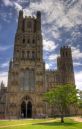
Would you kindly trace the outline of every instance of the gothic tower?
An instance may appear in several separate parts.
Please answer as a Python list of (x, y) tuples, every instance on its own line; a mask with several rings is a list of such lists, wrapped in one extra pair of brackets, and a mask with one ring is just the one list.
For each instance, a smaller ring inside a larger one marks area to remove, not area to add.
[(73, 65), (72, 56), (71, 48), (67, 46), (63, 46), (65, 47), (61, 47), (60, 52), (60, 57), (57, 58), (57, 64), (59, 73), (60, 71), (61, 77), (61, 83), (66, 84), (67, 83), (71, 84), (75, 84), (74, 75)]
[[(24, 115), (22, 116), (26, 118), (29, 117), (33, 117), (38, 114), (36, 113), (39, 112), (43, 112), (43, 106), (42, 102), (41, 95), (45, 90), (45, 65), (43, 61), (42, 39), (41, 28), (41, 12), (38, 11), (36, 17), (37, 18), (28, 16), (30, 17), (25, 16), (25, 19), (23, 16), (23, 11), (20, 11), (19, 14), (17, 31), (15, 37), (15, 41), (13, 57), (13, 61), (10, 61), (9, 71), (8, 80), (8, 85), (7, 104), (7, 112), (6, 110), (7, 116), (14, 118), (15, 117), (21, 117), (22, 113)], [(28, 106), (28, 110), (27, 108)]]
[[(74, 77), (73, 64), (72, 57), (71, 48), (63, 46), (60, 50), (60, 57), (57, 58), (57, 70), (45, 70), (45, 64), (43, 60), (43, 47), (41, 27), (41, 12), (39, 11), (37, 12), (36, 17), (32, 17), (28, 16), (23, 17), (23, 13), (22, 9), (19, 13), (18, 23), (17, 30), (15, 36), (13, 58), (10, 62), (9, 66), (8, 79), (8, 87), (7, 87), (5, 112), (7, 118), (25, 118), (38, 117), (42, 115), (42, 114), (46, 114), (47, 116), (52, 114), (53, 116), (53, 111), (51, 105), (47, 105), (43, 100), (43, 93), (50, 89), (55, 87), (60, 84), (64, 84), (68, 83), (75, 84)], [(54, 106), (53, 108), (56, 116), (58, 113)]]

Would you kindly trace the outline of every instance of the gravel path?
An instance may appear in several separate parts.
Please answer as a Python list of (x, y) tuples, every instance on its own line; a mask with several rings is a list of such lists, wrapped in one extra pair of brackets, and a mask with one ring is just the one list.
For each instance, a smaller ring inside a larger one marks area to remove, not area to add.
[(82, 122), (82, 118), (80, 117), (74, 117), (72, 118), (74, 121), (81, 122)]

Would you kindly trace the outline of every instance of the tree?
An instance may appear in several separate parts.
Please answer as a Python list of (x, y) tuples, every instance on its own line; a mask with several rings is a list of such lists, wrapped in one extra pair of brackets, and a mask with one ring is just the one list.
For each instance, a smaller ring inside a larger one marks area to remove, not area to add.
[(79, 90), (78, 95), (79, 98), (78, 103), (79, 111), (79, 115), (80, 113), (82, 117), (82, 90)]
[(68, 109), (69, 106), (75, 104), (77, 104), (78, 100), (77, 93), (79, 91), (77, 91), (75, 86), (70, 84), (65, 84), (67, 85), (57, 85), (56, 88), (53, 89), (49, 91), (44, 94), (44, 100), (50, 104), (55, 105), (60, 113), (61, 119), (62, 124), (64, 121), (64, 117), (66, 109)]

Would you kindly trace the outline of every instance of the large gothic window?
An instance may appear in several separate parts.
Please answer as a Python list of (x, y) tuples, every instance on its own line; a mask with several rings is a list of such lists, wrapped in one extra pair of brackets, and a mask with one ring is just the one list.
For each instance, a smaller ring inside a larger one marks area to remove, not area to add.
[(34, 69), (26, 69), (22, 71), (21, 70), (20, 79), (20, 86), (22, 90), (26, 90), (29, 91), (34, 90), (35, 86), (35, 74)]

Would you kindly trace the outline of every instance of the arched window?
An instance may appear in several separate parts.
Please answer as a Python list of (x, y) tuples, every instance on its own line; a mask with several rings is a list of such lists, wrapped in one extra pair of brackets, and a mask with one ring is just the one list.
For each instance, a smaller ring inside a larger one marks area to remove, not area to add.
[(35, 57), (35, 53), (36, 52), (32, 51), (32, 58), (34, 61)]
[(33, 38), (32, 43), (35, 44), (35, 40)]
[(23, 39), (23, 43), (25, 43), (25, 39)]

